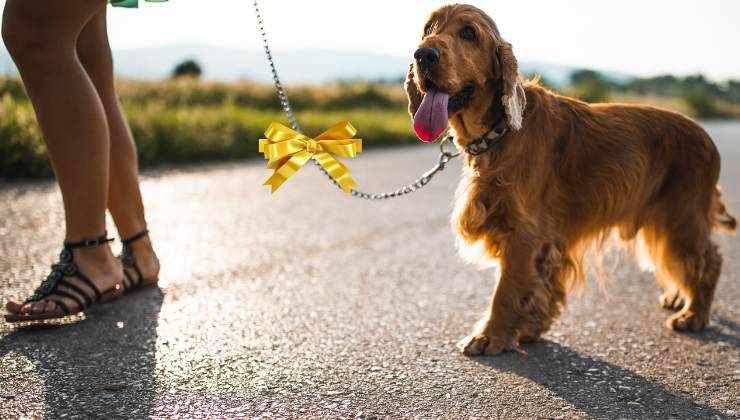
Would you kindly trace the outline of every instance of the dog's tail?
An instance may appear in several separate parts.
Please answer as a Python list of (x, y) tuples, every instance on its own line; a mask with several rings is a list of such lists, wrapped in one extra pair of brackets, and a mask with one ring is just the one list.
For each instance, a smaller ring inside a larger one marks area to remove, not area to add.
[(730, 232), (735, 232), (737, 227), (737, 219), (727, 208), (723, 200), (720, 188), (717, 186), (713, 197), (711, 209), (711, 215), (713, 222), (713, 226)]

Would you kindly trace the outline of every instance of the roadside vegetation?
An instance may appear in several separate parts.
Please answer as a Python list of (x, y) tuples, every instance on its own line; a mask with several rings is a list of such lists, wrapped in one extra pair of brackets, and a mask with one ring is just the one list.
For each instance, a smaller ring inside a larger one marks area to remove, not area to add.
[(631, 102), (652, 104), (682, 112), (696, 118), (740, 118), (740, 81), (731, 80), (720, 83), (713, 82), (700, 75), (694, 75), (681, 78), (670, 75), (664, 75), (648, 78), (637, 78), (622, 82), (615, 82), (594, 71), (588, 70), (582, 70), (572, 73), (570, 86), (562, 89), (564, 93), (577, 97), (587, 102)]
[[(194, 66), (180, 70), (186, 76), (160, 81), (118, 81), (118, 87), (121, 100), (139, 150), (142, 167), (208, 161), (242, 159), (257, 156), (257, 140), (272, 120), (287, 123), (271, 85), (248, 82), (221, 83), (198, 80)], [(367, 146), (405, 144), (415, 142), (402, 85), (400, 80), (391, 82), (338, 82), (320, 86), (290, 86), (288, 90), (291, 102), (304, 131), (310, 134), (317, 134), (337, 122), (348, 119), (359, 129), (358, 136), (366, 141)], [(602, 101), (648, 103), (682, 112), (697, 118), (740, 118), (740, 82), (713, 83), (700, 76), (681, 78), (665, 76), (616, 83), (595, 72), (585, 70), (574, 73), (570, 86), (552, 89), (593, 103)], [(36, 178), (52, 176), (41, 134), (34, 113), (19, 78), (0, 78), (0, 179)]]

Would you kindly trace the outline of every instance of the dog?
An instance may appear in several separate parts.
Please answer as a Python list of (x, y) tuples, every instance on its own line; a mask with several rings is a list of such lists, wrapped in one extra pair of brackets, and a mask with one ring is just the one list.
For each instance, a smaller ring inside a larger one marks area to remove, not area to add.
[(614, 235), (628, 243), (639, 243), (654, 266), (657, 280), (664, 290), (662, 305), (678, 311), (667, 320), (667, 327), (677, 331), (699, 331), (706, 325), (723, 258), (710, 235), (717, 230), (735, 231), (737, 221), (724, 204), (718, 184), (721, 158), (711, 138), (698, 124), (681, 114), (649, 106), (620, 104), (589, 104), (548, 91), (535, 81), (521, 79), (511, 45), (502, 38), (491, 16), (471, 5), (448, 5), (435, 10), (427, 21), (405, 83), (414, 129), (421, 140), (434, 141), (449, 125), (459, 148), (466, 151), (462, 178), (456, 194), (451, 223), (461, 245), (483, 249), (485, 258), (499, 261), (500, 275), (487, 312), (470, 334), (458, 344), (465, 355), (492, 355), (507, 350), (520, 350), (523, 343), (544, 334), (563, 309), (568, 292), (583, 281), (585, 251)]

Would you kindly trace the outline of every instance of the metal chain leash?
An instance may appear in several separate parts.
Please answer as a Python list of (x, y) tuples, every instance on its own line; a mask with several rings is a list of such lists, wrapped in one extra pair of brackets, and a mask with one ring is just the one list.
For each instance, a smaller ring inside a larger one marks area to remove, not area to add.
[[(437, 162), (431, 169), (423, 174), (413, 182), (391, 192), (373, 193), (364, 192), (356, 189), (351, 189), (351, 195), (355, 197), (372, 200), (381, 200), (389, 198), (394, 198), (414, 192), (428, 184), (435, 175), (444, 169), (450, 160), (460, 155), (463, 152), (459, 150), (452, 152), (445, 151), (445, 145), (450, 144), (452, 146), (453, 136), (448, 135), (439, 143), (440, 151)], [(300, 127), (294, 115), (286, 92), (281, 82), (276, 69), (271, 50), (269, 46), (263, 21), (258, 3), (258, 0), (254, 0), (253, 5), (266, 56), (281, 106), (287, 117), (292, 128), (297, 132), (301, 132)], [(317, 161), (314, 160), (315, 166), (335, 184), (338, 188), (342, 188), (338, 184)]]

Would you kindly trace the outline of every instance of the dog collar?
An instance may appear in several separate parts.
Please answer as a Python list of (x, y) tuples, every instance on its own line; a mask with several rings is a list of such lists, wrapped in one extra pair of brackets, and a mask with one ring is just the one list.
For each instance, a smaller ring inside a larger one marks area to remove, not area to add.
[[(509, 131), (509, 128), (505, 118), (495, 124), (491, 129), (482, 136), (468, 143), (464, 148), (465, 152), (473, 156), (478, 156), (488, 151), (497, 145)], [(494, 134), (492, 137), (489, 135)]]

